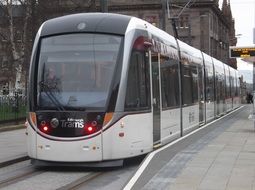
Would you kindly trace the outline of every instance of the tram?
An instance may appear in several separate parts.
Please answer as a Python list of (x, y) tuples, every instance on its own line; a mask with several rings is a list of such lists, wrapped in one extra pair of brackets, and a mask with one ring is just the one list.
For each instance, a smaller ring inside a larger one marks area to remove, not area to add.
[(106, 13), (82, 13), (51, 19), (42, 24), (37, 34), (32, 51), (29, 78), (29, 97), (27, 133), (28, 145), (28, 154), (34, 165), (54, 164), (71, 165), (75, 164), (91, 166), (108, 166), (121, 165), (124, 159), (148, 153), (156, 148), (175, 140), (188, 133), (236, 108), (240, 105), (240, 84), (237, 71), (218, 60), (176, 39), (172, 36), (145, 21), (135, 17)]

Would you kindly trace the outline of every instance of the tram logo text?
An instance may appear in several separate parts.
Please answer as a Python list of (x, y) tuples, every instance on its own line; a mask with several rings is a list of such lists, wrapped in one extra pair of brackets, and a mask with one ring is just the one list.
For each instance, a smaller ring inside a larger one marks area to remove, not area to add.
[(77, 119), (69, 118), (66, 120), (61, 120), (62, 126), (61, 124), (62, 128), (84, 128), (84, 119)]

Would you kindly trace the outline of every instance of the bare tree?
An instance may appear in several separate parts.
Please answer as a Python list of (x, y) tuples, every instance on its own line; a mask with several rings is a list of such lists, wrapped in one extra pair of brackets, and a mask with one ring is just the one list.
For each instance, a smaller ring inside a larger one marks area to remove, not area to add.
[(10, 87), (16, 89), (21, 89), (21, 80), (22, 74), (26, 74), (25, 68), (25, 62), (29, 56), (28, 52), (30, 51), (31, 47), (31, 32), (28, 27), (29, 27), (29, 23), (31, 19), (31, 10), (32, 0), (0, 0), (0, 7), (3, 13), (2, 17), (5, 27), (2, 28), (0, 32), (0, 36), (6, 40), (6, 46), (10, 53), (8, 56), (8, 61), (11, 66), (9, 68), (15, 73), (13, 78), (10, 82)]
[(0, 0), (0, 39), (2, 39), (2, 43), (0, 47), (4, 50), (0, 52), (0, 61), (1, 63), (1, 52), (5, 52), (2, 55), (8, 64), (8, 77), (6, 71), (4, 74), (9, 80), (9, 85), (10, 89), (19, 89), (27, 86), (22, 86), (21, 81), (27, 81), (27, 74), (29, 66), (31, 49), (32, 49), (32, 45), (36, 32), (41, 24), (46, 20), (54, 17), (73, 13), (84, 12), (91, 12), (100, 11), (100, 6), (103, 10), (101, 3), (105, 1), (99, 0), (66, 0), (61, 1), (43, 0)]

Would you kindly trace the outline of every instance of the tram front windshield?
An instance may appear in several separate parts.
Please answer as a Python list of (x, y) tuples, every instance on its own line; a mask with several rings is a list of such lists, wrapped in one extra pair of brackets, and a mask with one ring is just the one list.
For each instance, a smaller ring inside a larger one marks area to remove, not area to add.
[(101, 108), (105, 107), (118, 58), (120, 53), (122, 37), (113, 35), (95, 34), (68, 34), (66, 35), (53, 36), (41, 39), (41, 42), (39, 58), (37, 82), (37, 106), (41, 109), (59, 109), (63, 110), (70, 109), (78, 109)]

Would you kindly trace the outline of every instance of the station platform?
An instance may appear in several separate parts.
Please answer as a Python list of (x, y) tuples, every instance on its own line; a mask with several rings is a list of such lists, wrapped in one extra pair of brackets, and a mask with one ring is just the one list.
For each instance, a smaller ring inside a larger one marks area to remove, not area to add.
[(255, 138), (254, 121), (247, 119), (252, 111), (252, 105), (244, 105), (244, 106), (220, 118), (211, 124), (205, 126), (181, 140), (161, 149), (149, 154), (134, 176), (125, 187), (124, 189), (163, 190), (251, 190), (255, 190)]

